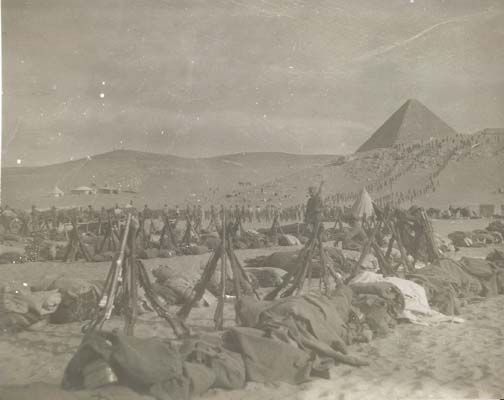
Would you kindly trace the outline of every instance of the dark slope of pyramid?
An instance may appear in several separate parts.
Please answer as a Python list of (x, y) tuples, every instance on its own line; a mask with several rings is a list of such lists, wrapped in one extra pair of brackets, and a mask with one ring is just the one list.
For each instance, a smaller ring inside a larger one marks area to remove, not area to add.
[(409, 99), (360, 147), (356, 152), (361, 152), (381, 148), (391, 147), (396, 143), (404, 143), (423, 140), (428, 140), (432, 137), (437, 137), (456, 134), (456, 132), (436, 115), (420, 102), (414, 99)]

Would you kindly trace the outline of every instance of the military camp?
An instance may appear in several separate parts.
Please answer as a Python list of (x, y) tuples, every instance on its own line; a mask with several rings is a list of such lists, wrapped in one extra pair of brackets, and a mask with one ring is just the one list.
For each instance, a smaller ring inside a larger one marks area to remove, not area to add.
[(501, 67), (504, 63), (504, 4), (499, 0), (429, 0), (195, 1), (3, 0), (2, 5), (3, 84), (0, 219), (0, 400), (255, 400), (496, 399), (504, 397), (504, 134), (504, 93)]

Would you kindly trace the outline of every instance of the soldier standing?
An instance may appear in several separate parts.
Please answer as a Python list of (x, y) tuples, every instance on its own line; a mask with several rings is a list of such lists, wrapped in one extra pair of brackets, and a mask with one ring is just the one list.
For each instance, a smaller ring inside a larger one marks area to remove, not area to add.
[(152, 218), (152, 212), (148, 206), (149, 205), (145, 204), (144, 207), (142, 214), (143, 220), (149, 219)]
[(35, 205), (32, 205), (31, 211), (31, 215), (32, 231), (37, 231), (39, 227), (39, 212), (36, 207)]
[(201, 231), (203, 219), (203, 210), (201, 204), (198, 204), (197, 208), (195, 211), (196, 226), (195, 228), (198, 233)]
[(52, 206), (51, 209), (51, 225), (52, 229), (56, 229), (58, 226), (58, 212), (55, 206)]
[(323, 205), (322, 200), (320, 196), (320, 189), (318, 193), (315, 187), (312, 186), (308, 188), (309, 197), (308, 201), (306, 205), (305, 217), (304, 222), (313, 230), (322, 220)]
[(94, 217), (94, 211), (92, 205), (88, 205), (88, 208), (86, 214), (87, 221), (91, 221)]

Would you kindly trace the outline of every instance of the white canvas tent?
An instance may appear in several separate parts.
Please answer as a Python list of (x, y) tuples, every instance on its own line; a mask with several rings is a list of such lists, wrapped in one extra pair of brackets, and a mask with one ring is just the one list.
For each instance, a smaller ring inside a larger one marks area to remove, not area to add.
[(102, 194), (117, 194), (119, 193), (119, 189), (112, 187), (106, 186), (102, 186), (104, 187), (98, 187), (97, 189), (97, 193)]
[(53, 190), (50, 194), (55, 197), (61, 197), (65, 194), (64, 193), (58, 186), (55, 186)]
[(89, 187), (83, 186), (70, 190), (72, 194), (83, 195), (90, 195), (95, 194), (95, 190)]
[(353, 216), (358, 219), (362, 219), (364, 217), (370, 217), (374, 215), (373, 201), (371, 197), (365, 188), (363, 188), (360, 193), (358, 197), (352, 207), (351, 211)]

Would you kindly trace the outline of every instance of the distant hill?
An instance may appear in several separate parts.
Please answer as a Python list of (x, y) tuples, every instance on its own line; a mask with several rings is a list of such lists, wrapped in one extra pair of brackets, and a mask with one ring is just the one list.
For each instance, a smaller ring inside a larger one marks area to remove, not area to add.
[[(116, 203), (123, 204), (133, 200), (137, 207), (147, 203), (153, 207), (160, 207), (166, 203), (173, 205), (187, 201), (215, 201), (234, 189), (246, 188), (308, 168), (319, 167), (338, 158), (330, 155), (298, 155), (282, 153), (240, 153), (208, 158), (189, 159), (167, 155), (124, 150), (117, 150), (84, 159), (41, 167), (15, 167), (2, 169), (2, 203), (17, 208), (27, 208), (34, 204), (41, 208), (53, 206), (61, 207), (78, 205), (111, 206)], [(70, 195), (71, 188), (90, 185), (118, 187), (123, 192), (118, 195)], [(56, 186), (65, 192), (64, 197), (56, 198), (50, 194)]]
[[(413, 203), (431, 207), (477, 205), (481, 203), (504, 204), (504, 194), (500, 193), (504, 187), (504, 133), (503, 129), (488, 129), (471, 135), (444, 136), (433, 140), (408, 144), (397, 144), (389, 148), (377, 149), (345, 156), (319, 155), (297, 155), (282, 153), (241, 153), (209, 158), (190, 159), (165, 155), (122, 150), (101, 154), (85, 159), (42, 167), (4, 168), (2, 179), (2, 203), (13, 207), (26, 208), (35, 203), (39, 208), (73, 206), (111, 206), (117, 203), (123, 205), (132, 200), (140, 208), (146, 203), (153, 207), (160, 207), (166, 203), (170, 205), (201, 202), (217, 204), (286, 205), (298, 204), (305, 201), (307, 188), (325, 180), (323, 194), (349, 206), (361, 188), (366, 187), (373, 200), (401, 195), (409, 199), (401, 204), (407, 207)], [(88, 186), (94, 184), (98, 186), (109, 185), (131, 193), (87, 195), (70, 195), (70, 189), (83, 185)], [(62, 198), (56, 198), (50, 194), (56, 185), (66, 193)]]
[(385, 122), (357, 151), (358, 152), (390, 147), (398, 143), (408, 143), (442, 137), (456, 134), (455, 130), (448, 125), (419, 101), (414, 99), (409, 99), (395, 112)]
[(323, 195), (340, 200), (340, 204), (351, 205), (361, 188), (366, 187), (374, 200), (393, 195), (410, 196), (412, 201), (407, 200), (401, 205), (407, 207), (414, 203), (429, 207), (467, 206), (485, 203), (495, 204), (499, 208), (504, 202), (504, 194), (500, 193), (504, 187), (504, 135), (501, 129), (484, 130), (471, 135), (457, 135), (441, 137), (431, 141), (406, 145), (396, 145), (392, 147), (364, 152), (360, 152), (318, 168), (305, 169), (250, 189), (245, 193), (237, 194), (233, 201), (239, 202), (242, 197), (254, 203), (295, 204), (306, 201), (306, 189), (311, 185), (316, 185), (324, 179)]

